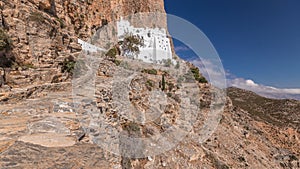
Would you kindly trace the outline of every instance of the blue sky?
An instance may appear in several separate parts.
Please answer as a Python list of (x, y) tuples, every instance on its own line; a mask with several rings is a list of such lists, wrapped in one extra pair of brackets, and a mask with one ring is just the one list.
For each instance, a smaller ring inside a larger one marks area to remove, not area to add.
[[(250, 79), (259, 85), (272, 86), (278, 88), (300, 88), (300, 0), (196, 0), (165, 0), (165, 6), (167, 13), (175, 15), (183, 18), (194, 24), (206, 34), (218, 52), (226, 71), (230, 72), (231, 78), (242, 79)], [(182, 57), (193, 57), (194, 53), (183, 49), (177, 52)], [(176, 42), (175, 46), (181, 46), (181, 44)]]

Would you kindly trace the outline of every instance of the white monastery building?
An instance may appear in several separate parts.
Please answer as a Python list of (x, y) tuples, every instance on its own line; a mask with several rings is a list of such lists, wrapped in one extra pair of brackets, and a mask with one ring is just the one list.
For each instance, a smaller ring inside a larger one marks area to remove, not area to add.
[(140, 37), (144, 40), (144, 45), (139, 48), (140, 49), (140, 53), (136, 56), (132, 56), (131, 54), (123, 54), (129, 57), (133, 57), (134, 59), (138, 59), (148, 63), (159, 63), (161, 64), (170, 59), (172, 63), (176, 63), (176, 62), (173, 58), (172, 53), (170, 39), (168, 38), (166, 30), (161, 28), (136, 28), (131, 25), (130, 22), (121, 18), (117, 23), (118, 39), (122, 40), (126, 34), (130, 34), (139, 36)]

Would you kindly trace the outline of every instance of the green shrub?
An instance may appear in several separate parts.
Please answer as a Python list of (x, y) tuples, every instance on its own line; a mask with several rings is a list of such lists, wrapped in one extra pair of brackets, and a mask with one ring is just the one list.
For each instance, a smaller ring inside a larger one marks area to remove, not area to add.
[(122, 61), (116, 59), (113, 61), (118, 67), (122, 62)]
[(137, 123), (133, 122), (130, 122), (124, 126), (125, 130), (127, 130), (129, 132), (136, 132), (140, 131), (140, 127)]
[(75, 69), (76, 61), (74, 59), (70, 58), (66, 59), (60, 64), (62, 65), (61, 70), (63, 73), (67, 72), (71, 74), (73, 74), (73, 70)]
[(158, 75), (156, 74), (158, 73), (156, 69), (145, 69), (141, 72), (150, 74), (154, 75)]
[(166, 59), (168, 60), (163, 60), (164, 64), (165, 67), (169, 67), (173, 64), (172, 63), (171, 59)]
[(150, 80), (148, 80), (147, 79), (146, 84), (147, 89), (151, 91), (154, 86), (154, 82)]
[(190, 69), (191, 73), (192, 72), (195, 79), (197, 81), (201, 83), (207, 83), (207, 79), (206, 81), (205, 77), (202, 76), (199, 71), (199, 68), (195, 67), (191, 68)]
[(64, 20), (60, 18), (57, 18), (57, 20), (60, 24), (60, 26), (62, 29), (66, 27)]
[(205, 77), (201, 76), (203, 77), (201, 77), (197, 80), (201, 83), (208, 83), (208, 82)]
[(121, 61), (116, 59), (116, 57), (119, 53), (119, 51), (117, 47), (114, 47), (109, 50), (108, 51), (105, 55), (107, 56), (109, 60), (116, 64), (118, 67), (121, 63)]
[(0, 51), (6, 49), (8, 49), (11, 45), (11, 41), (9, 37), (6, 33), (5, 30), (4, 31), (1, 27), (0, 30)]
[(114, 48), (109, 49), (107, 53), (106, 52), (106, 56), (113, 60), (117, 59), (116, 58), (117, 53), (118, 55), (118, 51), (116, 47), (112, 47)]
[(148, 72), (148, 74), (157, 75), (157, 70), (153, 69), (150, 69)]
[(180, 68), (180, 64), (178, 60), (175, 66), (175, 69), (179, 69)]

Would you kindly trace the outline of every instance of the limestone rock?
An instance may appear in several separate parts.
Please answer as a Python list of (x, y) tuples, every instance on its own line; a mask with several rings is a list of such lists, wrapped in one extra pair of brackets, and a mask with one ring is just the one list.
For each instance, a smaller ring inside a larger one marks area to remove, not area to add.
[(22, 141), (28, 143), (30, 143), (40, 145), (46, 147), (65, 147), (72, 146), (76, 143), (74, 138), (70, 137), (68, 137), (62, 134), (48, 133), (44, 133), (40, 134), (34, 134), (23, 136), (18, 139), (18, 141)]

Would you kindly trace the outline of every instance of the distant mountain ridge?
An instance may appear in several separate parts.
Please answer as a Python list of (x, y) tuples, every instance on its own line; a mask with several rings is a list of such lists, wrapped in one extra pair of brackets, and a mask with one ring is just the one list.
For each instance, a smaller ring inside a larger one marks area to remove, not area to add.
[(228, 95), (231, 99), (234, 105), (239, 107), (249, 112), (253, 118), (263, 120), (281, 127), (287, 127), (289, 126), (299, 130), (300, 126), (300, 101), (289, 99), (276, 99), (266, 98), (255, 93), (250, 91), (233, 87), (231, 87), (226, 90)]

